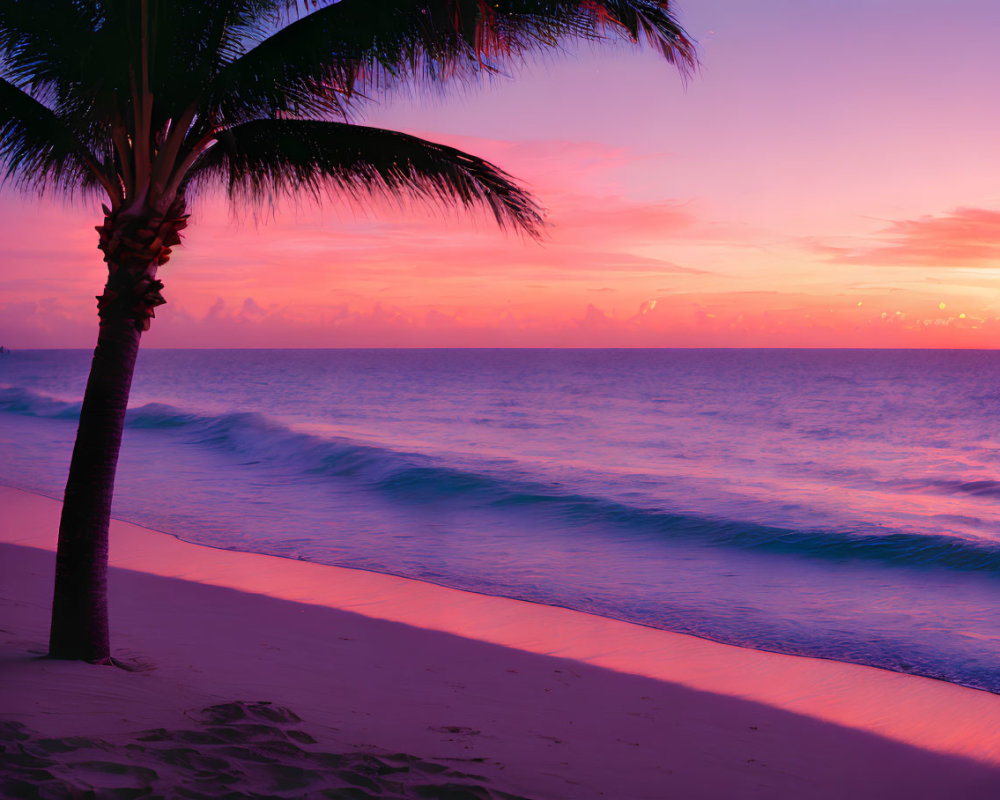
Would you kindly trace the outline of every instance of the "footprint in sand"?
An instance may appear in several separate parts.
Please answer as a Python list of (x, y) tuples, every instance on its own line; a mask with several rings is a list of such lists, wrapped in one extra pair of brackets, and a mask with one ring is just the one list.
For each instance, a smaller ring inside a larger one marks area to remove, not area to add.
[[(265, 702), (232, 702), (207, 708), (189, 715), (197, 727), (179, 730), (156, 729), (113, 741), (77, 737), (45, 738), (20, 723), (0, 721), (0, 797), (50, 798), (91, 797), (106, 800), (163, 796), (181, 796), (195, 800), (209, 800), (223, 796), (290, 798), (315, 797), (363, 800), (367, 798), (457, 800), (529, 800), (492, 788), (486, 778), (408, 754), (332, 753), (315, 750), (316, 739), (300, 728), (301, 720), (293, 711)], [(446, 726), (431, 730), (463, 736), (479, 735), (480, 731), (460, 726)]]

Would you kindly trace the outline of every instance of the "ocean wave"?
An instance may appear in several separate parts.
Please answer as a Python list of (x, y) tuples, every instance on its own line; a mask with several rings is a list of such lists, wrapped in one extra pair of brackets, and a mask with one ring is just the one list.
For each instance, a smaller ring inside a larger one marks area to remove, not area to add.
[(14, 386), (0, 385), (0, 412), (4, 412), (36, 417), (75, 420), (79, 418), (81, 402), (67, 401), (53, 396)]
[(1000, 481), (985, 479), (966, 481), (931, 481), (929, 486), (945, 494), (968, 495), (987, 498), (1000, 498)]
[[(205, 413), (151, 402), (127, 412), (128, 428), (162, 431), (189, 444), (214, 448), (242, 458), (245, 463), (261, 464), (308, 479), (348, 481), (399, 506), (430, 506), (447, 512), (474, 509), (512, 518), (530, 514), (532, 520), (569, 531), (652, 541), (681, 541), (699, 545), (831, 560), (859, 560), (908, 567), (961, 570), (1000, 576), (1000, 545), (984, 540), (880, 530), (853, 531), (793, 529), (723, 518), (676, 513), (665, 507), (647, 507), (576, 491), (565, 484), (532, 479), (512, 472), (510, 466), (486, 463), (448, 463), (443, 457), (302, 431), (257, 412)], [(0, 412), (71, 421), (79, 415), (80, 405), (18, 387), (0, 387)], [(995, 481), (950, 483), (945, 490), (992, 496), (1000, 487)]]

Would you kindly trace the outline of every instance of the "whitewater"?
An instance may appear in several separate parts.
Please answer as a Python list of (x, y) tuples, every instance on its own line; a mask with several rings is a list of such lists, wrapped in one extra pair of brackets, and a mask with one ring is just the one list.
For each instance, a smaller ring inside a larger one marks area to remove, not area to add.
[[(115, 515), (198, 543), (395, 574), (469, 590), (561, 606), (743, 646), (869, 664), (1000, 692), (1000, 621), (995, 611), (1000, 590), (1000, 353), (981, 351), (751, 350), (455, 350), (148, 350), (140, 354), (116, 488)], [(22, 351), (0, 356), (0, 483), (59, 498), (64, 482), (90, 356), (88, 351)]]

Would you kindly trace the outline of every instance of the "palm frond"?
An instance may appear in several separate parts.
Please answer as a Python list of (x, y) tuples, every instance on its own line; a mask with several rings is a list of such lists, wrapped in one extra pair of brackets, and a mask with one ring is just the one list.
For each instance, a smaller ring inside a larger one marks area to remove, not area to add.
[(422, 201), (441, 201), (488, 209), (502, 227), (513, 227), (537, 237), (543, 224), (541, 212), (530, 194), (497, 166), (460, 150), (399, 132), (337, 122), (281, 120), (253, 120), (220, 133), (217, 142), (203, 154), (190, 171), (194, 186), (222, 181), (232, 199), (258, 205), (278, 196), (290, 196), (305, 192), (318, 199), (326, 192), (339, 192), (360, 200), (371, 195), (392, 197), (407, 196)]
[(168, 114), (173, 110), (185, 108), (202, 95), (212, 79), (223, 69), (256, 45), (274, 31), (284, 0), (213, 0), (207, 3), (200, 0), (154, 0), (149, 6), (151, 39), (150, 88)]
[(3, 180), (21, 188), (31, 188), (42, 191), (54, 186), (71, 194), (76, 188), (94, 188), (99, 185), (109, 188), (109, 180), (99, 167), (100, 159), (86, 148), (71, 127), (46, 106), (8, 81), (0, 79), (0, 163), (6, 167)]
[(92, 149), (102, 149), (97, 143), (108, 141), (109, 120), (117, 92), (124, 104), (126, 98), (121, 60), (118, 55), (123, 49), (117, 31), (111, 29), (108, 17), (110, 3), (97, 0), (11, 0), (0, 4), (0, 76), (36, 99), (72, 128), (78, 139), (92, 144)]
[(98, 3), (67, 0), (8, 0), (0, 4), (0, 54), (3, 64), (3, 77), (20, 86), (29, 85), (36, 89), (48, 85), (56, 85), (76, 80), (82, 51), (89, 46), (89, 34), (97, 27)]
[(198, 169), (198, 178), (224, 174), (232, 189), (256, 200), (267, 190), (339, 188), (349, 192), (393, 192), (490, 208), (501, 223), (537, 233), (541, 219), (531, 197), (494, 166), (453, 149), (387, 131), (331, 129), (330, 117), (352, 118), (354, 102), (415, 79), (438, 85), (505, 69), (529, 53), (580, 39), (602, 40), (611, 37), (650, 44), (684, 73), (696, 64), (694, 46), (674, 18), (669, 0), (212, 0), (0, 0), (0, 93), (11, 99), (0, 120), (0, 154), (9, 180), (35, 186), (101, 183), (116, 202), (170, 205), (189, 168)]
[(423, 77), (435, 83), (447, 78), (463, 79), (503, 68), (531, 51), (542, 50), (570, 39), (602, 39), (614, 36), (650, 44), (684, 73), (696, 64), (695, 46), (674, 18), (667, 0), (427, 0), (417, 3), (405, 0), (322, 0), (302, 5), (312, 7), (223, 69), (209, 94), (207, 105), (217, 107), (220, 121), (233, 122), (286, 113), (312, 118), (337, 113), (346, 118), (351, 99), (404, 81)]

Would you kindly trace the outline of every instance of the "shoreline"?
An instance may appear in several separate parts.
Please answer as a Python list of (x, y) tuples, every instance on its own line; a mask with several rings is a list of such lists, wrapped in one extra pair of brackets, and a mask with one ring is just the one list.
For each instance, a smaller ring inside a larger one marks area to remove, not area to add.
[[(967, 797), (991, 797), (1000, 792), (1000, 696), (946, 682), (840, 662), (751, 650), (557, 607), (468, 592), (395, 576), (191, 544), (129, 523), (112, 521), (111, 625), (113, 651), (153, 661), (154, 671), (131, 673), (79, 664), (35, 661), (30, 652), (44, 646), (59, 502), (0, 486), (1, 598), (5, 610), (0, 719), (13, 718), (51, 736), (93, 734), (120, 737), (144, 728), (191, 725), (190, 710), (219, 702), (272, 701), (295, 712), (343, 749), (367, 745), (429, 757), (485, 759), (474, 763), (499, 787), (537, 797), (724, 797), (737, 791), (746, 796), (885, 797), (890, 789), (929, 799), (958, 779)], [(71, 700), (85, 686), (84, 701)]]
[[(706, 634), (674, 631), (651, 624), (610, 615), (591, 612), (552, 602), (542, 602), (455, 586), (442, 582), (356, 566), (344, 566), (249, 550), (243, 550), (210, 543), (189, 541), (181, 535), (150, 527), (141, 523), (114, 519), (112, 523), (132, 526), (148, 533), (171, 538), (183, 544), (224, 553), (241, 553), (286, 561), (313, 564), (333, 570), (345, 570), (349, 573), (363, 573), (411, 582), (421, 585), (434, 586), (446, 591), (453, 591), (463, 595), (479, 596), (543, 607), (560, 609), (590, 617), (648, 629), (663, 633), (701, 640), (711, 644), (768, 654), (803, 658), (813, 661), (826, 661), (869, 668), (882, 672), (922, 678), (1000, 696), (1000, 692), (970, 683), (964, 683), (944, 676), (898, 670), (872, 663), (868, 664), (858, 661), (847, 661), (832, 655), (819, 655), (804, 653), (790, 653), (749, 643), (732, 643), (713, 638)], [(61, 499), (39, 490), (21, 488), (0, 482), (0, 491), (7, 490), (40, 497), (55, 503), (61, 503)], [(43, 541), (39, 546), (55, 549), (54, 537), (50, 543)], [(0, 529), (0, 542), (5, 541)], [(218, 585), (231, 585), (224, 581)]]

